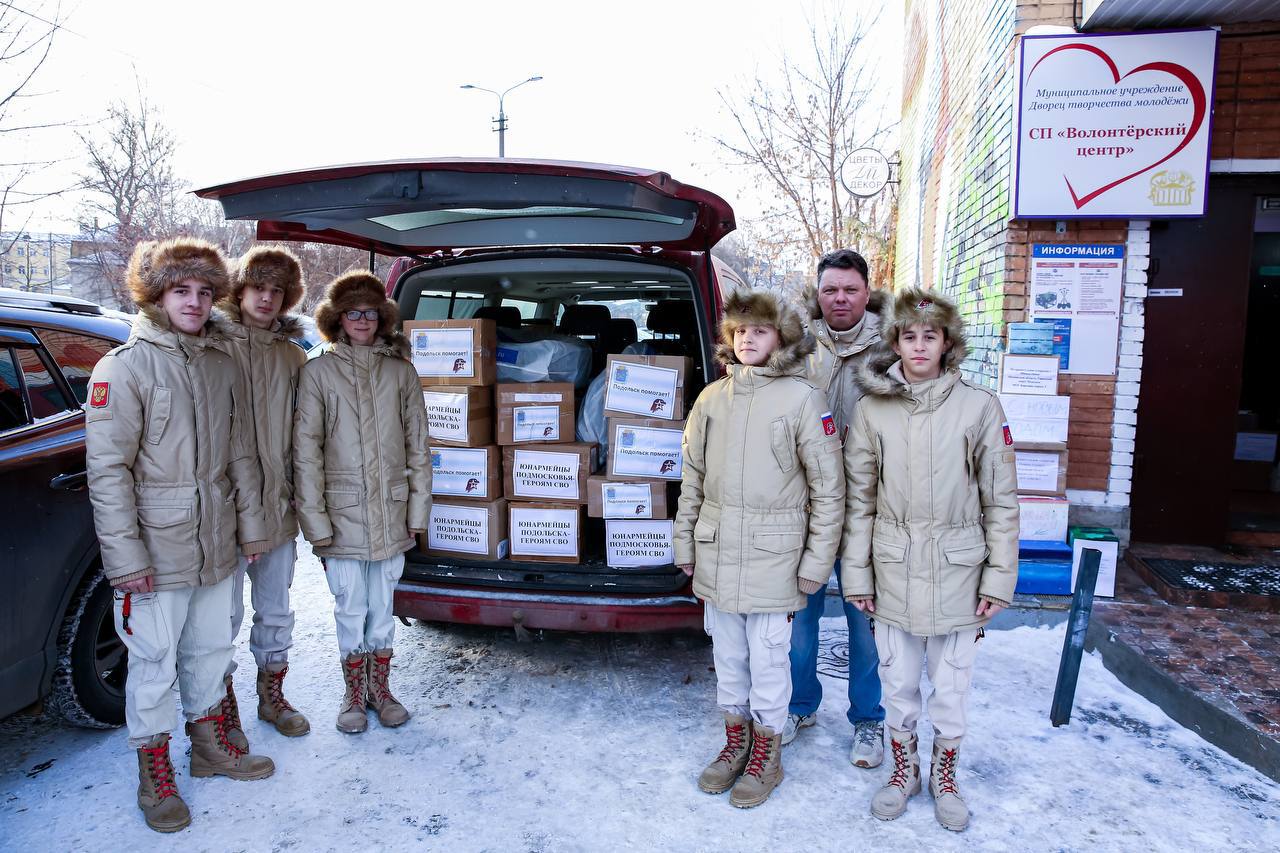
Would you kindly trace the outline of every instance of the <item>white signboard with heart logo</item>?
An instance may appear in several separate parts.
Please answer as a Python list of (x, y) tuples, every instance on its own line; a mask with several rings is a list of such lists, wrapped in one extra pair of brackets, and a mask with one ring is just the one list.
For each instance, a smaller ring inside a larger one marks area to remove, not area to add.
[(1021, 42), (1015, 205), (1016, 218), (1169, 218), (1204, 215), (1206, 207), (1210, 125), (1217, 33), (1211, 29), (1156, 33), (1025, 36)]

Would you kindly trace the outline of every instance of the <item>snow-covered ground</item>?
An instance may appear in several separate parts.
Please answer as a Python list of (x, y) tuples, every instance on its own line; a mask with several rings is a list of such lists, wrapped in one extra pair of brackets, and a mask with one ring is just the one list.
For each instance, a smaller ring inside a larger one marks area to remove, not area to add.
[[(989, 632), (978, 665), (960, 782), (974, 816), (963, 836), (938, 827), (926, 791), (897, 822), (881, 823), (868, 814), (869, 797), (888, 772), (856, 770), (845, 759), (852, 731), (844, 718), (844, 681), (824, 673), (827, 698), (817, 723), (783, 752), (787, 779), (764, 806), (744, 812), (695, 788), (696, 775), (717, 750), (722, 733), (716, 708), (709, 642), (699, 636), (548, 636), (519, 644), (511, 631), (432, 626), (399, 627), (392, 686), (415, 716), (402, 730), (371, 729), (360, 736), (342, 735), (332, 725), (341, 691), (330, 599), (318, 563), (304, 546), (294, 588), (298, 621), (287, 693), (314, 722), (310, 736), (283, 739), (255, 718), (247, 624), (238, 649), (241, 701), (252, 746), (276, 759), (275, 776), (259, 783), (188, 778), (185, 736), (174, 738), (180, 787), (193, 811), (193, 826), (173, 837), (151, 833), (134, 805), (137, 767), (123, 731), (93, 732), (13, 719), (0, 727), (0, 848), (7, 850), (259, 850), (418, 849), (460, 851), (737, 850), (1006, 850), (1010, 851), (1273, 850), (1280, 848), (1280, 786), (1199, 739), (1116, 681), (1094, 657), (1086, 656), (1071, 726), (1054, 730), (1047, 718), (1064, 628), (1025, 628)], [(824, 671), (845, 653), (842, 622), (824, 621)]]

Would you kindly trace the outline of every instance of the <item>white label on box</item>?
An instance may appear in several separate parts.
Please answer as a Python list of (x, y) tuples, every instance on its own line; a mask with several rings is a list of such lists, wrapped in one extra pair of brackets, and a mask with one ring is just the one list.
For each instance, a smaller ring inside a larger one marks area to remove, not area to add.
[(468, 395), (464, 393), (454, 393), (423, 391), (423, 397), (429, 420), (429, 436), (436, 439), (466, 441), (468, 428)]
[(513, 395), (513, 402), (520, 403), (560, 403), (563, 399), (563, 395), (559, 393), (517, 393)]
[(605, 482), (601, 484), (603, 517), (607, 519), (612, 518), (653, 518), (652, 493), (650, 484), (630, 484)]
[(513, 441), (558, 441), (560, 437), (560, 410), (558, 406), (530, 406), (513, 408)]
[(605, 409), (671, 420), (676, 417), (675, 404), (678, 370), (629, 362), (614, 361), (606, 385)]
[(515, 450), (512, 477), (514, 494), (518, 496), (576, 500), (580, 499), (578, 474), (580, 465), (580, 456), (575, 453), (568, 453)]
[(489, 529), (489, 510), (485, 508), (474, 508), (432, 502), (428, 534), (428, 545), (431, 550), (453, 551), (485, 555), (488, 551)]
[(630, 567), (668, 565), (674, 562), (673, 541), (673, 520), (658, 520), (654, 521), (606, 521), (607, 554), (606, 561), (610, 567)]
[(1073, 554), (1071, 586), (1073, 592), (1081, 564), (1083, 548), (1095, 548), (1102, 553), (1095, 589), (1095, 596), (1114, 597), (1118, 554), (1118, 542), (1077, 538), (1073, 542)]
[(1058, 491), (1058, 482), (1060, 455), (1052, 452), (1016, 451), (1015, 455), (1017, 479), (1017, 490), (1022, 491), (1045, 491), (1054, 492)]
[(1007, 353), (1002, 356), (1000, 364), (1000, 389), (1002, 393), (1046, 395), (1057, 395), (1059, 357), (1051, 355), (1032, 355), (1012, 353)]
[(1056, 442), (1065, 443), (1067, 439), (1070, 400), (1070, 396), (1000, 394), (999, 398), (1010, 428), (1013, 440), (1017, 442)]
[(614, 455), (613, 474), (619, 475), (669, 479), (680, 479), (682, 474), (681, 430), (626, 425), (620, 424), (615, 426), (611, 451)]
[(1053, 542), (1065, 542), (1067, 533), (1069, 503), (1066, 499), (1048, 498), (1024, 497), (1019, 499), (1020, 514), (1019, 538), (1023, 540)]
[(466, 328), (414, 329), (410, 331), (413, 364), (419, 376), (475, 377), (474, 351), (474, 328)]
[(510, 511), (511, 530), (510, 532), (512, 554), (525, 555), (577, 557), (578, 548), (578, 533), (579, 513), (577, 509), (537, 509), (512, 507)]
[(432, 467), (432, 495), (452, 495), (473, 498), (488, 498), (488, 451), (483, 449), (431, 447), (430, 451)]
[(1234, 456), (1235, 460), (1244, 461), (1271, 462), (1275, 459), (1277, 443), (1277, 434), (1260, 432), (1237, 432)]

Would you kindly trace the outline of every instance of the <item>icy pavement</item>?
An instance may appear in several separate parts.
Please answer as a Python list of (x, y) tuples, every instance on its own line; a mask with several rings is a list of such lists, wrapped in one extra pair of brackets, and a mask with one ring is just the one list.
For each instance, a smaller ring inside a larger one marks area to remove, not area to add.
[(696, 789), (695, 776), (720, 747), (710, 647), (702, 636), (549, 636), (519, 644), (511, 631), (417, 625), (399, 626), (392, 686), (416, 716), (401, 730), (371, 729), (361, 736), (341, 735), (333, 724), (341, 688), (329, 594), (317, 562), (304, 547), (294, 586), (298, 620), (287, 694), (313, 720), (312, 734), (286, 740), (255, 719), (247, 624), (238, 649), (240, 699), (252, 745), (276, 759), (277, 773), (263, 782), (189, 778), (184, 735), (174, 738), (179, 784), (193, 812), (193, 827), (172, 837), (151, 833), (134, 805), (136, 764), (123, 731), (94, 732), (14, 719), (0, 726), (0, 850), (260, 850), (415, 849), (461, 851), (735, 850), (1006, 850), (1010, 851), (1273, 850), (1280, 848), (1280, 786), (1199, 739), (1115, 680), (1092, 655), (1085, 658), (1072, 724), (1055, 731), (1047, 718), (1064, 628), (1022, 628), (988, 633), (978, 664), (960, 781), (974, 815), (969, 831), (955, 836), (936, 825), (928, 792), (914, 798), (904, 818), (884, 824), (868, 815), (868, 800), (887, 772), (856, 770), (845, 760), (852, 732), (844, 717), (844, 682), (829, 674), (845, 647), (841, 621), (824, 621), (824, 702), (818, 723), (783, 751), (787, 779), (764, 806), (744, 812)]

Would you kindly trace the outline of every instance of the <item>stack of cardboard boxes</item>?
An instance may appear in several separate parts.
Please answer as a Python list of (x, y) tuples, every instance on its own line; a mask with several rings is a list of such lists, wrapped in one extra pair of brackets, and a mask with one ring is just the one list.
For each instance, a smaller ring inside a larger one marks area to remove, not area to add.
[(681, 472), (685, 382), (691, 366), (686, 357), (609, 355), (605, 407), (610, 441), (605, 474), (595, 472), (600, 459), (595, 443), (575, 442), (575, 388), (570, 382), (496, 383), (496, 329), (493, 320), (406, 321), (405, 325), (429, 416), (433, 505), (429, 530), (420, 538), (420, 549), (432, 555), (478, 559), (581, 563), (585, 536), (603, 537), (608, 565), (622, 567), (669, 565), (673, 560), (671, 516)]

